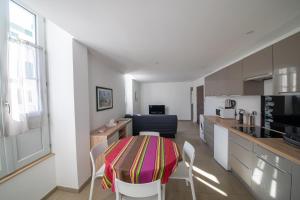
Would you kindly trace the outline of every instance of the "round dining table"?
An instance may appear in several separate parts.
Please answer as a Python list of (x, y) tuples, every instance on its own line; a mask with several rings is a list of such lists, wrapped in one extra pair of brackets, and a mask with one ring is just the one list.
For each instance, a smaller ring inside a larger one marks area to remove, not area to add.
[(166, 184), (170, 176), (177, 167), (178, 162), (182, 160), (181, 154), (176, 143), (167, 138), (154, 136), (129, 136), (115, 142), (108, 147), (104, 153), (105, 172), (102, 181), (102, 188), (107, 189), (111, 188), (114, 192), (114, 179), (116, 178), (129, 183), (146, 183), (161, 179), (161, 184)]

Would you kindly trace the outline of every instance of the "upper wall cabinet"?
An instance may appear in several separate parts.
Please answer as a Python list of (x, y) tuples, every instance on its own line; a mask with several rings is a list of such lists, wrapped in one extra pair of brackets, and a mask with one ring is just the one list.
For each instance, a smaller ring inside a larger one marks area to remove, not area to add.
[(243, 90), (242, 69), (242, 65), (241, 61), (231, 65), (216, 72), (205, 78), (205, 96), (213, 96), (232, 95), (241, 95), (243, 94)]
[(274, 90), (275, 94), (282, 94), (287, 93), (300, 92), (300, 33), (298, 33), (277, 43), (273, 45), (274, 79)]
[(220, 71), (218, 71), (206, 77), (205, 78), (205, 96), (217, 96), (222, 95), (220, 89), (219, 91), (220, 83), (218, 81), (221, 76), (218, 76), (221, 74)]
[(246, 80), (252, 80), (261, 79), (272, 78), (273, 67), (272, 62), (272, 46), (264, 49), (256, 53), (251, 55), (243, 60), (243, 79)]

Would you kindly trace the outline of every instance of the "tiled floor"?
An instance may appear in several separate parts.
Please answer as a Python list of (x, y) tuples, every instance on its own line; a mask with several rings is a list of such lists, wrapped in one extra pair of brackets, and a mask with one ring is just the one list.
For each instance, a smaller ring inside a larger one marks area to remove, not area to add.
[[(188, 121), (180, 121), (179, 123), (178, 132), (175, 140), (181, 148), (185, 140), (189, 141), (196, 149), (196, 155), (193, 172), (195, 176), (194, 181), (197, 199), (200, 200), (221, 200), (225, 199), (240, 200), (252, 200), (254, 199), (239, 180), (229, 172), (226, 171), (215, 162), (212, 154), (205, 144), (200, 141), (199, 137), (198, 126)], [(184, 181), (170, 180), (166, 188), (166, 200), (179, 200), (192, 199), (190, 188), (186, 186)], [(73, 193), (57, 190), (49, 197), (49, 200), (81, 200), (88, 199), (90, 184), (80, 193)], [(115, 195), (110, 191), (103, 191), (100, 186), (99, 181), (96, 181), (94, 191), (94, 200), (115, 200)]]

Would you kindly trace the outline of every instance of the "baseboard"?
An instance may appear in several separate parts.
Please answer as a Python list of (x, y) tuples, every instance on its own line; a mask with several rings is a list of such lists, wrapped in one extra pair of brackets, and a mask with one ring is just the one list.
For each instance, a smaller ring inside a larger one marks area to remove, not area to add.
[(80, 187), (78, 190), (78, 192), (80, 192), (88, 185), (91, 180), (91, 175)]
[(50, 191), (42, 198), (41, 199), (41, 200), (45, 200), (49, 198), (57, 189), (57, 187), (55, 187)]
[(91, 177), (90, 177), (79, 187), (81, 188), (77, 189), (61, 186), (57, 186), (47, 193), (41, 200), (45, 200), (51, 196), (56, 190), (60, 190), (73, 193), (79, 193), (88, 185), (91, 180)]
[(57, 186), (57, 189), (60, 190), (73, 193), (79, 193), (88, 185), (91, 180), (91, 175), (80, 187), (79, 189), (72, 188), (61, 186)]

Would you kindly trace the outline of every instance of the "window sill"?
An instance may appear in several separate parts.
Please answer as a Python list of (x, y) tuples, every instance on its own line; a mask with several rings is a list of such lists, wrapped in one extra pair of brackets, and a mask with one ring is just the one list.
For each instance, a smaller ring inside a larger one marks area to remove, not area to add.
[(1, 178), (0, 179), (0, 185), (9, 180), (20, 174), (33, 167), (46, 160), (55, 155), (56, 154), (50, 153), (46, 155), (31, 163), (17, 170), (12, 173), (5, 176)]

